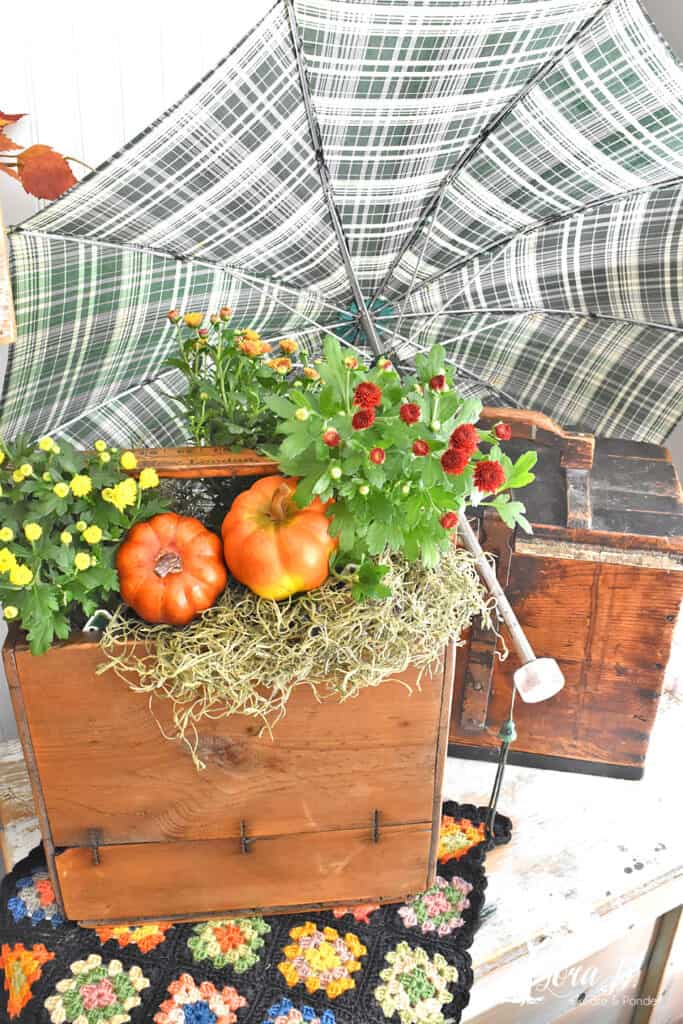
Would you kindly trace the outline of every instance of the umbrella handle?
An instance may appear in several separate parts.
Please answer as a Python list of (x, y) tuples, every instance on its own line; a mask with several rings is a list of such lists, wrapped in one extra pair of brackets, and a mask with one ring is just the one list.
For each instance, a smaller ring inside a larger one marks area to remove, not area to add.
[(564, 678), (556, 661), (548, 658), (537, 659), (532, 647), (471, 526), (463, 508), (458, 515), (458, 528), (465, 546), (472, 556), (479, 573), (496, 602), (499, 613), (508, 629), (514, 647), (523, 666), (514, 673), (515, 686), (525, 702), (535, 703), (550, 698), (564, 686)]

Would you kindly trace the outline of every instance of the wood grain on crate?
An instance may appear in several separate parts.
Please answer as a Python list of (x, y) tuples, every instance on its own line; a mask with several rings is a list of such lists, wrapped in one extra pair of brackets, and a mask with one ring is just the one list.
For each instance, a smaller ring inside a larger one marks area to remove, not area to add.
[(0, 744), (0, 850), (5, 869), (7, 872), (40, 841), (40, 833), (35, 811), (29, 778), (19, 740), (10, 740)]
[(16, 325), (10, 278), (8, 251), (2, 214), (2, 210), (0, 207), (0, 345), (13, 343), (16, 339)]

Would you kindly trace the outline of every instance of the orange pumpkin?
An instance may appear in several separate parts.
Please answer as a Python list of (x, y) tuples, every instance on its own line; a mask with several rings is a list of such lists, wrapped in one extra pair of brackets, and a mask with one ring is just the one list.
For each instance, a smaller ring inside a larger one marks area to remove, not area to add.
[(184, 626), (200, 612), (212, 606), (225, 587), (228, 578), (223, 559), (220, 539), (208, 530), (195, 518), (169, 513), (157, 515), (132, 527), (118, 550), (116, 560), (122, 598), (140, 617), (149, 622)]
[(314, 589), (324, 583), (329, 571), (329, 556), (339, 542), (328, 533), (329, 521), (325, 514), (326, 505), (317, 498), (304, 509), (298, 507), (293, 498), (297, 483), (296, 479), (276, 476), (262, 478), (236, 498), (222, 525), (225, 560), (233, 576), (261, 597), (279, 600), (298, 592)]

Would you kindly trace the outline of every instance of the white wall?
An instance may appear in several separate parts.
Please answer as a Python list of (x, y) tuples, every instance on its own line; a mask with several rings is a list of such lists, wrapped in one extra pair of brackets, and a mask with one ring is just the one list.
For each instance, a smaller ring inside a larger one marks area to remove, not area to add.
[[(0, 62), (0, 109), (8, 113), (31, 112), (10, 133), (23, 146), (39, 142), (96, 166), (170, 106), (210, 70), (273, 5), (273, 0), (223, 0), (222, 4), (212, 0), (121, 0), (115, 5), (75, 0), (69, 4), (55, 4), (51, 0), (3, 5), (2, 22), (3, 53)], [(0, 175), (0, 204), (6, 224), (15, 224), (31, 214), (41, 206), (6, 175)], [(0, 742), (16, 733), (7, 687), (0, 668)], [(0, 346), (0, 381), (4, 367), (6, 351)], [(6, 628), (0, 621), (0, 645)]]
[[(86, 0), (73, 0), (68, 4), (56, 4), (51, 0), (5, 4), (2, 15), (2, 58), (0, 62), (0, 109), (12, 113), (28, 111), (29, 115), (10, 132), (13, 138), (26, 146), (39, 141), (95, 167), (184, 94), (194, 83), (216, 64), (272, 5), (273, 0), (162, 0), (121, 0), (114, 6)], [(646, 0), (646, 5), (665, 36), (683, 55), (683, 28), (679, 0)], [(5, 175), (0, 175), (0, 203), (6, 223), (17, 223), (35, 211), (40, 205)], [(0, 677), (0, 740), (14, 733), (14, 725), (5, 688)], [(683, 465), (683, 426), (674, 433), (673, 445)], [(6, 355), (0, 346), (0, 380)]]

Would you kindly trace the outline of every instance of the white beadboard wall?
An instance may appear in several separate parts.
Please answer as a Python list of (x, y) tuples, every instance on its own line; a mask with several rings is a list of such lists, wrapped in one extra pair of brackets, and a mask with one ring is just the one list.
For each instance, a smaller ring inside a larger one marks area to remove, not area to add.
[[(230, 51), (255, 22), (271, 8), (273, 0), (224, 0), (223, 4), (210, 0), (120, 0), (115, 6), (81, 0), (59, 5), (50, 0), (3, 4), (2, 23), (3, 54), (0, 63), (0, 109), (10, 113), (25, 112), (29, 115), (11, 131), (12, 137), (25, 146), (39, 141), (95, 167), (177, 100)], [(7, 225), (18, 223), (39, 208), (40, 202), (28, 196), (5, 175), (0, 175), (0, 202)], [(669, 0), (646, 0), (646, 5), (661, 30), (679, 52), (683, 51), (683, 26), (677, 4)], [(0, 741), (16, 734), (6, 686), (0, 673)], [(683, 463), (683, 425), (672, 436), (672, 447)], [(0, 346), (0, 381), (3, 373), (6, 353)], [(0, 622), (0, 643), (5, 629)]]
[[(34, 4), (18, 3), (3, 5), (2, 28), (3, 55), (0, 64), (0, 110), (11, 113), (26, 112), (30, 114), (11, 130), (12, 137), (21, 144), (45, 143), (94, 167), (107, 158), (177, 100), (227, 54), (272, 5), (272, 0), (226, 0), (219, 4), (212, 0), (163, 0), (120, 0), (115, 6), (77, 0), (65, 5), (39, 0)], [(17, 224), (41, 206), (6, 175), (0, 175), (0, 202), (6, 224)], [(0, 669), (0, 742), (17, 734), (5, 681)], [(0, 381), (4, 370), (6, 351), (0, 346)], [(0, 645), (6, 632), (0, 621)], [(77, 177), (86, 172), (76, 166)]]

